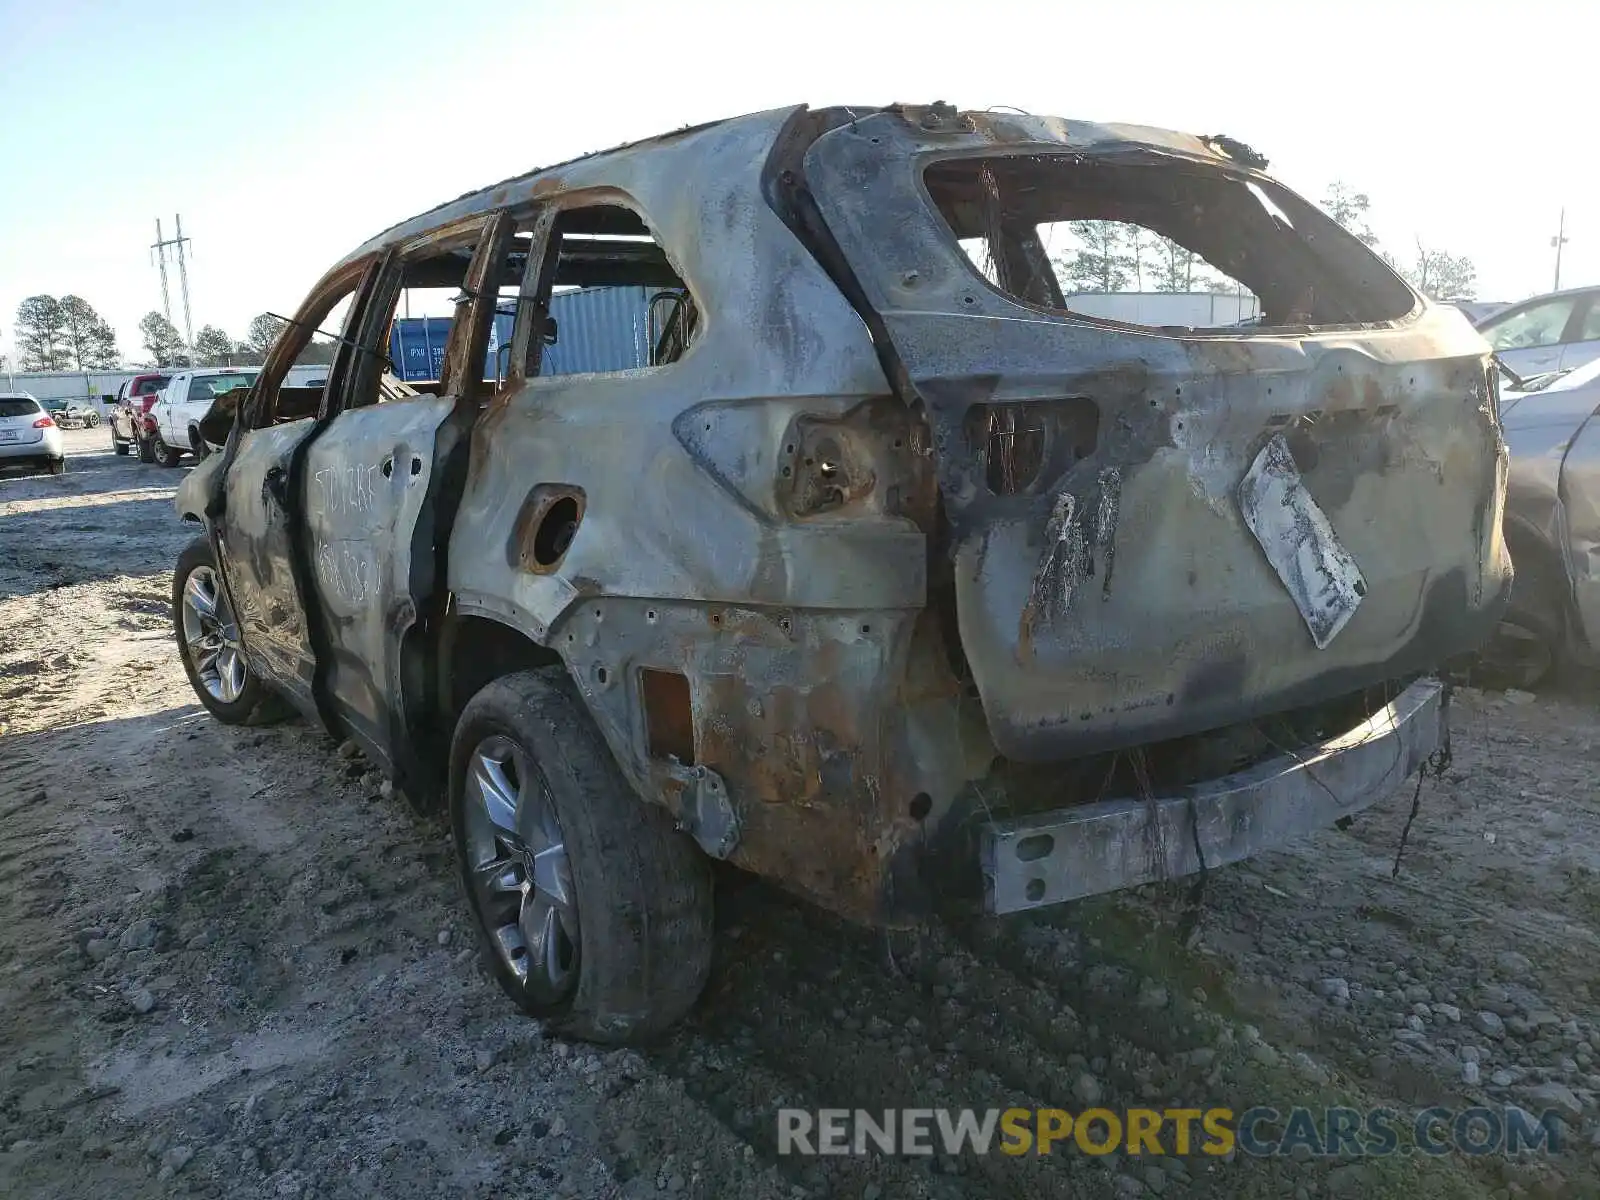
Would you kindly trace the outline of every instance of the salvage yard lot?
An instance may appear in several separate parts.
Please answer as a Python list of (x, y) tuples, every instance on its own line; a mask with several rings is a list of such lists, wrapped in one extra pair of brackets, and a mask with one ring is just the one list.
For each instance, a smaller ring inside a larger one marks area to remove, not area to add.
[[(414, 815), (364, 764), (300, 721), (262, 729), (222, 727), (195, 704), (173, 648), (168, 612), (171, 564), (192, 535), (170, 508), (178, 473), (112, 456), (105, 429), (69, 432), (67, 476), (0, 479), (0, 1195), (427, 1196), (481, 1192), (507, 1196), (1457, 1196), (1598, 1194), (1600, 1151), (1600, 705), (1582, 689), (1523, 703), (1466, 690), (1454, 700), (1454, 763), (1424, 786), (1398, 878), (1390, 876), (1412, 789), (1292, 850), (1211, 874), (1191, 924), (1187, 881), (1017, 919), (960, 921), (917, 938), (866, 934), (754, 884), (721, 896), (716, 966), (704, 1000), (669, 1040), (642, 1051), (602, 1052), (545, 1038), (478, 971), (442, 821)], [(1564, 1113), (1567, 1148), (1553, 1156), (1346, 1161), (1142, 1156), (802, 1158), (777, 1155), (778, 1108), (1085, 1106), (1095, 1096), (1104, 1107), (1390, 1106), (1398, 1110), (1512, 1103)]]

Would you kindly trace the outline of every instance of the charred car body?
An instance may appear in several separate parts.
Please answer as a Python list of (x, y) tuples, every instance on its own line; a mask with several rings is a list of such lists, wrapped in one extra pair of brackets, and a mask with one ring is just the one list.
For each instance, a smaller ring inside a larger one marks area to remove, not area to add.
[[(225, 442), (179, 489), (179, 510), (208, 529), (180, 564), (173, 591), (183, 659), (202, 700), (225, 720), (257, 719), (282, 699), (364, 747), (412, 795), (448, 794), (465, 885), (500, 982), (525, 1007), (590, 1038), (637, 1038), (665, 1026), (694, 1001), (710, 954), (706, 855), (729, 859), (859, 921), (912, 922), (951, 896), (1008, 912), (1225, 863), (1369, 805), (1418, 768), (1446, 736), (1441, 689), (1424, 672), (1488, 636), (1511, 581), (1500, 533), (1505, 464), (1486, 346), (1457, 312), (1428, 305), (1339, 227), (1266, 177), (1238, 142), (938, 106), (764, 112), (549, 168), (462, 198), (382, 234), (328, 272), (268, 359)], [(1134, 222), (1209, 262), (1260, 297), (1259, 325), (1207, 330), (1143, 328), (1074, 315), (1048, 260), (1052, 230), (1068, 219)], [(563, 377), (540, 369), (554, 289), (656, 287), (647, 368)], [(403, 288), (460, 286), (441, 381), (389, 400), (382, 349)], [(324, 389), (282, 386), (298, 348), (342, 301), (344, 338)], [(487, 354), (495, 309), (516, 309), (512, 344)]]

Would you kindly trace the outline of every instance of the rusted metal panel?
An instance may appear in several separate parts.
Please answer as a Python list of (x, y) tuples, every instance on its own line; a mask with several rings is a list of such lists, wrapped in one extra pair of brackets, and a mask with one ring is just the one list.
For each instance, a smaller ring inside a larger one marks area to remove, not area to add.
[[(1211, 331), (1155, 330), (1104, 322), (1006, 295), (959, 253), (921, 178), (927, 164), (994, 152), (1089, 161), (1096, 147), (1137, 155), (1147, 171), (1182, 159), (1185, 180), (1211, 173), (1264, 181), (1201, 143), (1044, 119), (912, 111), (869, 114), (823, 133), (805, 154), (806, 182), (931, 424), (942, 499), (949, 516), (961, 642), (998, 748), (1012, 757), (1042, 762), (1244, 721), (1429, 666), (1478, 645), (1492, 628), (1509, 586), (1509, 562), (1491, 524), (1503, 448), (1486, 389), (1487, 348), (1460, 316), (1411, 295), (1380, 266), (1392, 318), (1360, 325)], [(1301, 612), (1239, 510), (1238, 489), (1265, 443), (1280, 434), (1299, 463), (1304, 487), (1362, 576), (1367, 593), (1339, 636), (1318, 653)], [(1067, 396), (1097, 405), (1100, 431), (1091, 454), (1059, 464), (1017, 494), (996, 494), (967, 432), (974, 407), (1058, 404)], [(1354, 264), (1371, 256), (1356, 244), (1337, 244)], [(1320, 245), (1343, 235), (1315, 228)]]
[[(313, 428), (310, 418), (254, 431), (241, 446), (224, 479), (227, 524), (218, 528), (226, 576), (251, 668), (308, 700), (314, 665), (304, 606), (291, 564), (288, 506), (289, 466), (296, 449)], [(200, 476), (189, 487), (203, 488), (220, 468), (220, 463)]]
[(331, 643), (327, 685), (356, 734), (385, 762), (389, 760), (390, 718), (401, 701), (397, 657), (393, 647), (400, 633), (416, 620), (417, 601), (413, 594), (413, 539), (435, 475), (434, 448), (439, 429), (454, 408), (454, 400), (424, 395), (344, 412), (305, 454), (305, 526), (314, 567), (313, 591)]
[(989, 912), (1011, 913), (1145, 883), (1173, 879), (1236, 862), (1354, 815), (1388, 795), (1447, 741), (1448, 723), (1443, 686), (1434, 680), (1418, 681), (1370, 719), (1321, 745), (1267, 760), (1239, 773), (1169, 795), (1109, 799), (1062, 810), (987, 824), (980, 851), (986, 883), (985, 900)]

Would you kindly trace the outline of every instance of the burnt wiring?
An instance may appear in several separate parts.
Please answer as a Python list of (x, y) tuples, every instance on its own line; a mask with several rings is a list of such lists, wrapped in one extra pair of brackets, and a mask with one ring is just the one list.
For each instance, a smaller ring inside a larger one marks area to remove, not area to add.
[(1199, 869), (1196, 879), (1189, 889), (1184, 902), (1184, 910), (1178, 925), (1178, 937), (1180, 944), (1188, 944), (1193, 936), (1201, 914), (1209, 875), (1209, 869), (1199, 832), (1199, 815), (1193, 794), (1188, 797), (1187, 805), (1192, 843)]
[(1453, 758), (1449, 719), (1451, 685), (1445, 683), (1441, 701), (1441, 725), (1443, 729), (1443, 742), (1419, 769), (1410, 811), (1400, 836), (1390, 878), (1398, 879), (1402, 860), (1409, 839), (1409, 835), (1420, 810), (1420, 799), (1424, 781), (1431, 775), (1437, 780), (1442, 778), (1453, 762)]
[(1143, 747), (1137, 747), (1130, 751), (1128, 757), (1138, 790), (1144, 801), (1147, 816), (1146, 821), (1147, 854), (1155, 867), (1160, 881), (1165, 882), (1169, 879), (1164, 831), (1160, 818), (1160, 812), (1149, 774), (1145, 753)]

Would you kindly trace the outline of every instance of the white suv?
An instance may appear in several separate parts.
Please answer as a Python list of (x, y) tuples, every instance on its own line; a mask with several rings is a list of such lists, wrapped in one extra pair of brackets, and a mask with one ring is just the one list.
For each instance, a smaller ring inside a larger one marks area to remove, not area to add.
[(47, 468), (53, 474), (62, 474), (66, 468), (62, 432), (37, 399), (30, 394), (21, 392), (0, 392), (0, 468), (27, 460)]
[(155, 460), (168, 467), (175, 467), (186, 452), (203, 459), (208, 451), (198, 428), (216, 397), (237, 388), (249, 388), (259, 374), (256, 369), (206, 368), (176, 372), (149, 411), (148, 417), (155, 427), (149, 435)]

